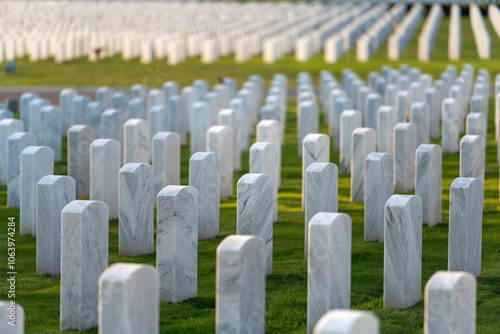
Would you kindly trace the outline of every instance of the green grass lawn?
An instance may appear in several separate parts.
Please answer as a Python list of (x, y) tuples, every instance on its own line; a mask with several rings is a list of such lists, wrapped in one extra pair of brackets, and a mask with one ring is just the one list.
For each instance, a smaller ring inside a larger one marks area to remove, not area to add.
[[(273, 65), (263, 64), (259, 57), (244, 64), (237, 64), (229, 57), (210, 65), (202, 65), (199, 59), (191, 59), (176, 67), (169, 66), (162, 60), (149, 65), (140, 65), (138, 61), (122, 61), (118, 59), (107, 59), (98, 63), (89, 63), (85, 60), (77, 60), (61, 65), (49, 61), (31, 63), (25, 59), (18, 61), (18, 72), (14, 75), (0, 74), (0, 83), (4, 86), (129, 86), (138, 82), (156, 88), (165, 81), (173, 80), (184, 86), (199, 78), (207, 79), (213, 86), (219, 76), (233, 76), (241, 85), (250, 74), (262, 74), (267, 86), (275, 72), (288, 74), (290, 87), (295, 85), (296, 74), (300, 71), (309, 71), (317, 84), (318, 71), (329, 68), (338, 78), (343, 68), (350, 67), (362, 77), (386, 64), (397, 68), (401, 62), (420, 68), (423, 73), (430, 73), (436, 78), (450, 62), (461, 68), (464, 63), (472, 63), (476, 69), (489, 68), (492, 79), (500, 69), (500, 41), (487, 21), (492, 40), (492, 60), (482, 61), (478, 59), (468, 17), (462, 17), (463, 49), (463, 61), (451, 62), (447, 60), (448, 17), (442, 20), (431, 63), (418, 62), (415, 35), (400, 62), (387, 61), (387, 44), (383, 45), (369, 64), (356, 64), (354, 53), (348, 53), (339, 64), (326, 65), (321, 54), (308, 63), (297, 63), (290, 55)], [(306, 329), (307, 289), (307, 262), (304, 258), (304, 215), (301, 211), (301, 159), (297, 158), (296, 103), (291, 99), (288, 104), (286, 139), (282, 155), (282, 184), (279, 194), (279, 220), (274, 226), (273, 275), (267, 278), (266, 295), (266, 333), (304, 333)], [(372, 310), (380, 319), (382, 333), (423, 333), (423, 301), (406, 310), (383, 309), (383, 243), (363, 242), (363, 204), (349, 202), (350, 175), (339, 174), (339, 211), (349, 214), (352, 219), (352, 262), (351, 305), (353, 309)], [(489, 122), (486, 156), (485, 202), (482, 241), (482, 274), (477, 283), (477, 333), (497, 333), (500, 322), (500, 247), (499, 180), (493, 122), (494, 100), (490, 99)], [(160, 303), (160, 333), (213, 333), (215, 329), (215, 267), (216, 247), (225, 236), (236, 233), (236, 196), (221, 202), (220, 236), (212, 240), (199, 241), (198, 266), (198, 297), (176, 305)], [(60, 277), (36, 276), (36, 238), (16, 235), (17, 256), (16, 261), (17, 276), (16, 301), (25, 308), (26, 333), (59, 333), (59, 319)], [(424, 226), (422, 256), (422, 292), (427, 281), (437, 270), (447, 270), (449, 186), (459, 175), (459, 154), (443, 154), (443, 180), (442, 223), (432, 228)], [(0, 298), (7, 300), (7, 221), (12, 215), (19, 223), (19, 210), (6, 207), (7, 198), (6, 187), (0, 187), (0, 220), (1, 248), (0, 259), (2, 276)], [(135, 257), (118, 256), (118, 221), (110, 221), (109, 248), (109, 264), (120, 262), (131, 262), (155, 264), (155, 254)], [(188, 181), (189, 146), (182, 148), (181, 184), (186, 185)], [(243, 154), (242, 171), (234, 175), (235, 195), (237, 180), (248, 171), (248, 152)], [(66, 161), (62, 161), (55, 168), (56, 174), (67, 174)], [(331, 150), (331, 162), (339, 164), (339, 154)], [(320, 132), (327, 133), (327, 129), (322, 121)], [(85, 333), (98, 333), (96, 328)]]

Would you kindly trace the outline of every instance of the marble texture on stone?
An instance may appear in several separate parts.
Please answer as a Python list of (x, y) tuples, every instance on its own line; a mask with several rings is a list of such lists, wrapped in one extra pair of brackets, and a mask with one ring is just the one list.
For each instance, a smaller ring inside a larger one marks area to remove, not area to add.
[(96, 139), (95, 135), (95, 131), (93, 127), (86, 125), (73, 125), (68, 131), (68, 143), (67, 147), (68, 155), (67, 162), (68, 160), (68, 175), (74, 179), (76, 183), (76, 196), (77, 198), (90, 196), (90, 144)]
[(408, 119), (407, 115), (409, 107), (409, 96), (408, 91), (404, 90), (400, 90), (397, 94), (396, 101), (396, 107), (398, 118), (398, 122), (404, 122)]
[(29, 108), (29, 127), (27, 127), (30, 133), (34, 134), (37, 140), (37, 144), (40, 144), (41, 138), (42, 123), (41, 120), (41, 111), (43, 107), (51, 105), (47, 99), (36, 98), (31, 101)]
[(153, 171), (151, 165), (144, 163), (128, 163), (119, 170), (119, 255), (124, 256), (133, 256), (154, 253), (154, 197), (152, 183)]
[(467, 334), (476, 332), (476, 278), (471, 274), (467, 272), (453, 271), (437, 271), (428, 281), (425, 287), (424, 308), (424, 334)]
[(77, 91), (74, 89), (62, 89), (59, 95), (59, 104), (61, 111), (62, 129), (62, 133), (66, 133), (73, 124), (71, 123), (72, 117), (73, 98), (77, 95)]
[(213, 152), (218, 154), (220, 159), (220, 199), (230, 198), (233, 194), (233, 140), (232, 142), (233, 132), (231, 128), (226, 126), (211, 126), (207, 132), (207, 143), (206, 152)]
[(273, 222), (277, 222), (278, 218), (278, 160), (277, 160), (279, 148), (274, 143), (266, 142), (255, 142), (250, 148), (250, 153), (249, 162), (250, 166), (249, 171), (251, 173), (261, 173), (270, 175), (273, 179)]
[(78, 125), (87, 124), (86, 119), (87, 108), (89, 103), (91, 103), (91, 101), (89, 97), (82, 95), (76, 95), (73, 97), (72, 104), (71, 125)]
[(416, 129), (416, 143), (417, 147), (423, 144), (428, 144), (430, 135), (429, 132), (429, 119), (430, 121), (429, 113), (429, 109), (428, 105), (424, 102), (415, 102), (411, 105), (410, 116), (410, 122), (414, 124)]
[(476, 178), (464, 178), (460, 177), (455, 179), (450, 187), (449, 214), (449, 233), (448, 256), (448, 271), (467, 271), (479, 277), (481, 273), (481, 255), (482, 233), (483, 197), (484, 186), (481, 180)]
[(374, 128), (365, 127), (361, 128), (357, 128), (352, 132), (351, 149), (351, 185), (350, 198), (351, 202), (364, 202), (364, 189), (365, 167), (365, 161), (367, 156), (371, 153), (376, 151), (376, 132), (372, 129)]
[(195, 102), (191, 108), (191, 113), (190, 118), (191, 122), (190, 153), (193, 154), (197, 152), (206, 152), (206, 146), (207, 132), (211, 125), (211, 112), (206, 102)]
[(159, 277), (158, 273), (154, 267), (147, 264), (115, 263), (105, 270), (99, 277), (98, 314), (98, 325), (100, 333), (119, 334), (159, 334)]
[(196, 188), (189, 186), (167, 186), (158, 194), (157, 225), (157, 248), (156, 257), (157, 268), (160, 278), (160, 301), (165, 302), (178, 303), (197, 296), (198, 237), (198, 192)]
[(198, 239), (200, 240), (213, 238), (219, 235), (220, 185), (220, 159), (218, 154), (213, 152), (197, 152), (191, 156), (189, 163), (189, 185), (198, 190)]
[(388, 153), (370, 153), (365, 160), (365, 202), (364, 211), (364, 241), (373, 241), (384, 242), (384, 223), (385, 205), (388, 199), (393, 195), (394, 186), (394, 159), (392, 155)]
[(20, 235), (29, 235), (36, 236), (36, 190), (37, 184), (43, 177), (54, 173), (54, 153), (51, 148), (44, 146), (29, 146), (22, 151), (20, 157), (20, 227), (19, 229)]
[(307, 258), (308, 250), (308, 234), (310, 222), (313, 216), (320, 212), (338, 212), (338, 167), (332, 163), (314, 162), (308, 167), (305, 173), (306, 184), (305, 193), (305, 246), (304, 248), (305, 258)]
[(142, 119), (129, 119), (124, 125), (124, 162), (129, 163), (133, 162), (140, 163), (149, 163), (150, 159), (149, 128), (148, 122)]
[(22, 121), (15, 119), (5, 119), (0, 121), (0, 185), (7, 185), (8, 181), (8, 139), (10, 135), (16, 132), (24, 132), (24, 125)]
[(323, 162), (327, 163), (330, 162), (330, 139), (327, 135), (323, 134), (315, 133), (310, 133), (304, 138), (303, 143), (302, 170), (302, 188), (301, 197), (302, 199), (301, 206), (303, 212), (305, 208), (305, 193), (306, 181), (305, 174), (307, 169), (312, 163), (319, 162)]
[[(149, 132), (150, 136), (150, 142), (155, 135), (159, 132), (164, 132), (168, 131), (168, 109), (164, 106), (153, 106), (149, 111), (149, 115), (150, 119), (149, 124), (150, 128)], [(193, 140), (193, 137), (190, 138)]]
[(396, 110), (391, 106), (384, 105), (379, 108), (377, 112), (377, 152), (393, 153), (393, 130), (398, 120)]
[(370, 93), (367, 95), (365, 111), (366, 113), (364, 118), (368, 121), (367, 122), (366, 128), (367, 127), (371, 128), (377, 131), (377, 114), (378, 110), (382, 104), (382, 99), (380, 95), (376, 93)]
[(119, 216), (118, 200), (119, 196), (118, 188), (119, 178), (119, 171), (121, 166), (120, 151), (120, 143), (113, 139), (98, 139), (93, 141), (90, 147), (90, 199), (105, 202), (109, 208), (109, 219), (117, 219)]
[(265, 272), (266, 256), (264, 240), (260, 237), (247, 235), (230, 235), (223, 240), (217, 248), (216, 279), (216, 333), (221, 334), (248, 333), (265, 334), (265, 287), (266, 283)]
[(393, 154), (395, 163), (394, 172), (394, 186), (395, 192), (408, 192), (414, 190), (415, 186), (415, 162), (416, 140), (416, 128), (413, 123), (397, 123), (394, 129), (394, 154)]
[(20, 207), (21, 188), (20, 187), (21, 157), (21, 152), (27, 147), (36, 145), (36, 138), (32, 133), (26, 132), (15, 132), (8, 137), (8, 156), (7, 173), (8, 177), (7, 188), (7, 205), (9, 208), (16, 207)]
[(298, 148), (298, 157), (302, 157), (302, 144), (305, 137), (310, 133), (319, 133), (319, 123), (318, 106), (316, 102), (312, 101), (306, 101), (300, 103), (299, 110), (299, 125)]
[(307, 323), (308, 333), (312, 333), (314, 327), (320, 318), (331, 309), (350, 309), (351, 303), (351, 252), (352, 224), (351, 219), (347, 214), (320, 212), (313, 217), (309, 224), (308, 262), (307, 315)]
[(485, 115), (482, 113), (470, 113), (467, 115), (466, 122), (466, 134), (469, 135), (477, 135), (482, 136), (485, 140), (486, 138), (487, 131), (486, 127), (486, 123), (487, 124)]
[(238, 113), (233, 109), (224, 109), (219, 112), (218, 120), (218, 124), (222, 126), (226, 126), (232, 129), (233, 162), (233, 171), (241, 171), (241, 149), (239, 129), (239, 122)]
[(50, 147), (54, 152), (54, 162), (60, 162), (62, 159), (62, 134), (61, 111), (59, 107), (53, 106), (46, 106), (41, 109), (41, 124), (40, 135), (38, 145)]
[[(0, 301), (0, 310), (2, 310), (0, 313), (0, 332), (3, 334), (25, 334), (25, 320), (24, 322), (25, 315), (23, 307), (14, 300), (10, 301)], [(10, 318), (11, 312), (15, 312), (15, 327), (8, 323), (12, 320)]]
[(343, 310), (337, 309), (339, 310), (331, 310), (322, 316), (314, 328), (313, 334), (379, 334), (379, 327), (380, 327), (378, 318), (370, 312), (365, 311)]
[(98, 325), (98, 282), (100, 274), (108, 267), (108, 243), (109, 225), (108, 206), (100, 201), (84, 201), (79, 200), (70, 202), (61, 212), (61, 257), (60, 302), (60, 331), (73, 330), (83, 331)]
[(74, 179), (68, 176), (64, 176), (46, 175), (37, 183), (36, 191), (36, 275), (42, 275), (46, 274), (53, 275), (59, 275), (61, 262), (61, 212), (65, 206), (76, 199), (76, 184)]
[(486, 146), (485, 140), (482, 136), (474, 135), (465, 135), (460, 142), (460, 178), (479, 178), (484, 186), (485, 178), (485, 152)]
[(441, 222), (442, 188), (442, 148), (438, 145), (420, 145), (416, 152), (416, 169), (415, 190), (415, 194), (419, 196), (422, 200), (422, 208), (423, 210), (422, 221), (424, 225), (433, 226)]
[(180, 135), (174, 132), (159, 132), (153, 137), (152, 144), (153, 179), (154, 196), (156, 197), (159, 192), (166, 186), (171, 185), (180, 185)]
[(271, 275), (273, 271), (273, 181), (270, 175), (249, 173), (242, 176), (237, 183), (237, 235), (252, 235), (261, 237), (265, 241), (266, 259), (266, 275)]
[(341, 114), (340, 123), (340, 150), (339, 154), (340, 158), (340, 172), (350, 174), (351, 168), (351, 146), (352, 132), (357, 128), (362, 126), (362, 116), (360, 112), (356, 110), (346, 110)]
[(441, 145), (444, 153), (457, 153), (459, 150), (459, 117), (460, 119), (459, 110), (456, 100), (451, 98), (445, 98), (442, 103), (442, 130)]
[(30, 112), (29, 114), (31, 101), (37, 98), (39, 98), (38, 94), (30, 92), (26, 92), (21, 95), (20, 99), (20, 103), (21, 119), (24, 125), (26, 132), (27, 130), (28, 132), (29, 128)]
[(385, 208), (384, 256), (384, 308), (391, 308), (402, 309), (410, 307), (419, 302), (421, 298), (422, 241), (422, 204), (420, 196), (400, 195), (393, 195), (387, 202)]

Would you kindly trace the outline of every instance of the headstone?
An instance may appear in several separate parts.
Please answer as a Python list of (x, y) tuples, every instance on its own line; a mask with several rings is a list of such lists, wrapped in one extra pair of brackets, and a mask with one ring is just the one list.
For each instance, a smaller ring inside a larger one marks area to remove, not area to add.
[(192, 86), (196, 89), (198, 98), (198, 101), (202, 101), (204, 99), (205, 95), (208, 91), (208, 84), (206, 80), (200, 79), (198, 79), (194, 81)]
[(340, 149), (340, 120), (341, 114), (344, 110), (348, 110), (352, 109), (352, 104), (350, 99), (345, 96), (341, 96), (336, 98), (333, 102), (331, 117), (331, 129), (330, 133), (332, 136), (334, 144), (334, 150), (337, 151)]
[(365, 163), (365, 181), (364, 233), (364, 241), (373, 241), (384, 242), (384, 223), (385, 205), (388, 199), (393, 195), (394, 186), (394, 159), (392, 155), (388, 153), (370, 153), (367, 157)]
[(98, 201), (83, 201), (78, 200), (70, 202), (61, 212), (61, 257), (60, 312), (60, 331), (75, 330), (82, 331), (98, 325), (98, 284), (99, 276), (108, 267), (108, 244), (109, 224), (108, 207), (105, 203)]
[(186, 113), (185, 106), (185, 101), (183, 96), (173, 95), (169, 97), (168, 103), (170, 115), (169, 130), (170, 131), (179, 133), (181, 140), (181, 145), (186, 145), (186, 135), (188, 126), (185, 122), (185, 118), (184, 114)]
[(315, 325), (324, 314), (333, 309), (350, 309), (351, 281), (351, 249), (352, 227), (351, 219), (347, 214), (320, 212), (311, 219), (309, 226), (308, 260), (307, 319), (308, 334), (312, 332)]
[(68, 160), (68, 175), (74, 179), (76, 183), (76, 197), (90, 197), (90, 145), (95, 139), (95, 129), (86, 125), (73, 125), (68, 131), (68, 143), (67, 147), (68, 155), (67, 162)]
[(207, 136), (207, 132), (211, 125), (211, 112), (206, 102), (196, 102), (192, 105), (190, 118), (191, 122), (190, 152), (193, 154), (197, 152), (204, 152), (207, 146), (206, 143)]
[(112, 99), (113, 91), (110, 89), (106, 87), (99, 87), (96, 91), (96, 101), (101, 103), (104, 107), (105, 109), (113, 107), (112, 106)]
[(121, 166), (120, 151), (120, 143), (113, 139), (96, 139), (90, 146), (90, 200), (102, 201), (109, 206), (109, 219), (117, 219), (119, 215), (118, 198), (119, 200), (119, 171)]
[(420, 145), (416, 152), (416, 169), (415, 190), (415, 194), (422, 199), (422, 206), (423, 212), (422, 219), (423, 223), (429, 226), (433, 226), (441, 222), (442, 188), (442, 148), (438, 145)]
[(36, 275), (42, 275), (46, 274), (53, 275), (60, 275), (61, 257), (61, 212), (65, 206), (76, 199), (76, 187), (75, 180), (68, 176), (64, 176), (46, 175), (37, 183), (36, 191)]
[(230, 102), (230, 108), (237, 111), (240, 127), (239, 131), (240, 139), (241, 151), (247, 151), (249, 147), (249, 130), (246, 125), (249, 121), (248, 115), (249, 111), (244, 102), (243, 98), (233, 98)]
[(164, 104), (167, 105), (171, 96), (178, 95), (179, 93), (179, 86), (177, 82), (172, 81), (168, 81), (164, 83), (162, 87), (164, 95), (165, 100)]
[(479, 277), (481, 273), (481, 259), (482, 225), (483, 197), (484, 186), (481, 180), (474, 178), (463, 178), (461, 177), (454, 180), (450, 187), (449, 228), (448, 267), (448, 271), (467, 271)]
[(237, 235), (251, 235), (258, 236), (265, 240), (266, 266), (266, 275), (271, 275), (273, 270), (273, 181), (270, 175), (264, 174), (254, 174), (250, 173), (242, 176), (237, 183)]
[[(150, 109), (149, 115), (150, 113), (150, 122), (149, 120), (150, 130), (149, 132), (150, 136), (151, 141), (155, 135), (159, 132), (164, 132), (168, 131), (168, 109), (164, 106), (155, 106)], [(190, 139), (193, 140), (193, 135)]]
[(102, 137), (101, 125), (102, 115), (105, 110), (103, 105), (99, 102), (90, 102), (86, 104), (85, 115), (82, 117), (84, 121), (76, 124), (86, 124), (94, 128), (96, 132), (97, 139)]
[(398, 121), (397, 113), (393, 106), (382, 106), (378, 109), (377, 116), (377, 151), (382, 152), (393, 153), (393, 131), (394, 127)]
[(232, 132), (233, 160), (233, 171), (241, 171), (241, 149), (239, 129), (239, 121), (237, 112), (233, 109), (224, 109), (219, 112), (219, 120), (218, 125), (225, 126), (231, 128)]
[(54, 152), (54, 162), (60, 162), (62, 159), (62, 136), (61, 111), (58, 107), (52, 106), (46, 106), (41, 109), (41, 124), (39, 145), (44, 146), (50, 147)]
[(126, 120), (129, 118), (128, 103), (129, 100), (127, 95), (123, 92), (116, 92), (112, 94), (111, 101), (111, 109), (116, 109), (122, 112), (124, 120)]
[(366, 127), (368, 123), (366, 106), (367, 98), (368, 94), (372, 91), (369, 88), (364, 86), (365, 87), (361, 87), (358, 91), (357, 98), (357, 103), (356, 101), (357, 108), (361, 114), (362, 120), (362, 126)]
[(0, 109), (0, 121), (4, 119), (12, 119), (14, 115), (12, 111), (3, 109)]
[(319, 133), (319, 128), (318, 107), (315, 101), (306, 101), (301, 103), (300, 102), (299, 111), (299, 119), (298, 156), (302, 158), (302, 144), (305, 137), (310, 133)]
[(233, 132), (231, 128), (226, 126), (211, 126), (207, 132), (207, 152), (213, 152), (219, 154), (220, 160), (220, 198), (222, 199), (232, 197), (233, 193), (233, 140), (232, 142)]
[(125, 118), (123, 112), (118, 109), (107, 109), (102, 113), (101, 122), (101, 130), (102, 138), (107, 139), (113, 139), (118, 141), (120, 145), (120, 162), (124, 161), (123, 160), (123, 149), (124, 135), (123, 137), (124, 130), (124, 126)]
[(20, 192), (21, 196), (20, 201), (20, 234), (36, 236), (36, 188), (38, 181), (46, 175), (50, 175), (54, 173), (54, 153), (51, 148), (44, 146), (29, 146), (22, 151), (20, 157)]
[(365, 117), (367, 121), (367, 123), (366, 127), (369, 127), (377, 131), (377, 114), (378, 110), (382, 104), (382, 99), (379, 94), (375, 93), (371, 93), (367, 95), (365, 111), (366, 112)]
[(454, 99), (450, 98), (445, 98), (442, 103), (442, 132), (441, 145), (444, 153), (457, 153), (459, 150), (459, 111), (457, 103)]
[(394, 173), (394, 182), (395, 192), (408, 192), (414, 190), (415, 184), (415, 162), (416, 140), (416, 127), (411, 123), (397, 123), (394, 129), (394, 158), (395, 162)]
[(160, 301), (165, 302), (178, 303), (197, 296), (198, 235), (198, 191), (192, 186), (167, 186), (158, 194), (157, 225), (157, 268), (160, 278)]
[(485, 140), (482, 136), (474, 135), (465, 135), (460, 142), (460, 178), (479, 178), (484, 186), (485, 176)]
[(165, 100), (164, 95), (162, 90), (158, 89), (152, 89), (148, 91), (147, 104), (147, 110), (150, 111), (155, 107), (159, 107), (161, 106), (165, 107)]
[[(2, 310), (0, 314), (0, 332), (4, 334), (25, 334), (25, 320), (24, 322), (25, 315), (23, 307), (18, 303), (14, 300), (9, 301), (0, 301), (0, 310)], [(15, 327), (11, 323), (11, 316), (13, 312), (15, 316)]]
[(279, 148), (274, 143), (266, 142), (255, 142), (250, 149), (250, 167), (249, 169), (250, 173), (261, 173), (270, 175), (273, 179), (273, 222), (277, 222), (278, 218), (278, 167), (277, 160)]
[(259, 237), (246, 235), (230, 235), (223, 240), (217, 248), (216, 281), (216, 332), (220, 334), (247, 333), (263, 334), (265, 330), (265, 276), (266, 260), (265, 243), (263, 239)]
[(393, 195), (387, 202), (385, 208), (384, 261), (384, 308), (409, 308), (421, 300), (422, 236), (422, 203), (419, 196), (399, 195)]
[(328, 163), (330, 160), (330, 139), (327, 135), (323, 134), (315, 133), (310, 133), (304, 138), (303, 143), (303, 152), (304, 154), (302, 158), (302, 210), (306, 209), (305, 208), (305, 192), (306, 180), (305, 176), (307, 168), (313, 163), (318, 162), (323, 162)]
[(159, 277), (158, 273), (153, 266), (143, 264), (121, 263), (114, 263), (99, 276), (99, 294), (98, 299), (99, 311), (98, 322), (99, 332), (103, 333), (118, 334), (132, 334), (136, 333), (151, 334), (155, 334), (159, 333)]
[(146, 100), (143, 98), (133, 98), (128, 102), (129, 116), (130, 119), (138, 118), (142, 119), (147, 120), (146, 104)]
[(410, 122), (414, 124), (416, 131), (416, 138), (417, 146), (424, 144), (429, 144), (429, 138), (429, 109), (427, 104), (423, 102), (416, 102), (411, 105), (410, 118)]
[(138, 163), (149, 163), (150, 159), (149, 138), (150, 138), (149, 131), (149, 126), (148, 122), (142, 119), (129, 119), (124, 125), (124, 159), (125, 163), (137, 162)]
[(36, 138), (32, 133), (22, 132), (15, 132), (8, 137), (8, 163), (7, 176), (8, 174), (7, 191), (8, 195), (7, 201), (7, 205), (9, 208), (16, 207), (20, 207), (21, 188), (20, 187), (21, 157), (21, 152), (27, 147), (36, 145)]
[(306, 169), (305, 176), (306, 180), (305, 197), (305, 245), (304, 250), (306, 259), (308, 252), (308, 234), (310, 222), (313, 216), (320, 212), (338, 212), (338, 167), (332, 163), (314, 162)]
[(30, 109), (30, 105), (32, 101), (33, 100), (37, 98), (38, 98), (38, 94), (30, 92), (27, 92), (22, 94), (20, 98), (21, 112), (21, 119), (24, 124), (25, 129), (27, 132), (29, 128), (30, 112), (29, 114)]
[(436, 88), (431, 87), (425, 90), (425, 103), (427, 104), (429, 111), (429, 134), (430, 138), (437, 139), (440, 135), (440, 127), (441, 111), (440, 100), (438, 96), (439, 94)]
[(180, 185), (180, 135), (174, 132), (159, 132), (153, 137), (152, 144), (153, 179), (154, 197), (156, 198), (157, 194), (166, 186), (171, 185)]
[(72, 101), (72, 105), (71, 124), (74, 125), (78, 125), (87, 124), (86, 120), (86, 116), (88, 108), (88, 104), (92, 102), (91, 101), (89, 97), (82, 95), (78, 95), (74, 96)]
[(379, 334), (379, 321), (377, 317), (370, 312), (364, 311), (344, 310), (338, 309), (336, 310), (331, 310), (321, 317), (314, 328), (313, 334)]
[(364, 186), (365, 164), (366, 157), (371, 153), (376, 151), (376, 132), (371, 128), (357, 128), (352, 132), (351, 159), (351, 189), (350, 196), (351, 202), (364, 202)]
[(456, 272), (438, 271), (429, 279), (425, 287), (424, 322), (424, 334), (458, 333), (476, 333), (476, 279), (472, 274), (465, 272)]
[(144, 163), (128, 163), (119, 170), (119, 255), (124, 256), (133, 256), (154, 253), (154, 197), (152, 183), (153, 171), (151, 165)]
[(66, 133), (72, 125), (73, 101), (74, 97), (77, 95), (77, 91), (73, 89), (64, 89), (60, 92), (59, 99), (59, 104), (61, 111), (62, 129), (62, 133)]
[(198, 240), (209, 239), (216, 237), (219, 233), (220, 179), (220, 159), (218, 154), (213, 152), (197, 152), (191, 156), (189, 163), (189, 185), (198, 190)]
[(36, 98), (31, 101), (29, 108), (29, 126), (28, 128), (30, 133), (33, 133), (37, 139), (37, 143), (40, 143), (41, 139), (42, 122), (41, 121), (41, 111), (43, 107), (51, 105), (47, 99)]
[(340, 172), (349, 174), (351, 170), (351, 146), (352, 132), (357, 128), (362, 126), (362, 116), (360, 112), (355, 110), (346, 110), (341, 114), (340, 123), (340, 150), (339, 154), (340, 160)]
[(20, 132), (24, 131), (24, 126), (22, 121), (15, 119), (5, 119), (0, 121), (0, 185), (7, 185), (8, 181), (8, 139), (10, 135), (16, 132)]
[(486, 124), (487, 124), (485, 115), (482, 113), (470, 113), (467, 115), (466, 124), (466, 134), (469, 135), (478, 135), (486, 139), (486, 135), (487, 133), (486, 128)]
[(398, 122), (406, 122), (409, 103), (409, 96), (408, 91), (398, 91), (396, 101), (396, 106), (398, 118)]
[(192, 107), (195, 102), (197, 102), (196, 90), (192, 87), (191, 86), (187, 86), (182, 88), (182, 96), (184, 97), (185, 105), (185, 110), (183, 119), (186, 125), (186, 131), (191, 134), (191, 127), (190, 129), (191, 121), (190, 115), (191, 113)]
[(146, 99), (147, 95), (147, 88), (145, 85), (139, 84), (133, 84), (131, 88), (131, 93), (132, 99), (138, 98), (142, 99)]

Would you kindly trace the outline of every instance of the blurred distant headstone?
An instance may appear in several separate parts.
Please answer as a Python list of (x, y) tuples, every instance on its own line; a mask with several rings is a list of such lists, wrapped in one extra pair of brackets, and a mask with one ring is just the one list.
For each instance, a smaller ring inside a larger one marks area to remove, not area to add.
[(15, 113), (16, 112), (18, 112), (18, 100), (14, 98), (7, 98), (5, 101), (5, 103), (6, 109), (11, 111)]
[(6, 73), (15, 73), (16, 71), (16, 62), (14, 61), (9, 61), (11, 62), (7, 62), (5, 69)]

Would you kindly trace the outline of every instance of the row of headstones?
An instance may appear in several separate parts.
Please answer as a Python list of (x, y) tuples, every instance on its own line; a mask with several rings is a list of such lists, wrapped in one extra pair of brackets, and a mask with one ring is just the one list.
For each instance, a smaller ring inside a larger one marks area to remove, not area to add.
[(356, 58), (358, 62), (368, 62), (394, 29), (394, 22), (400, 22), (403, 18), (406, 12), (406, 6), (400, 5), (395, 5), (389, 12), (385, 14), (373, 24), (373, 26), (368, 29), (366, 33), (357, 40), (356, 45)]
[(482, 13), (480, 9), (477, 4), (471, 3), (469, 6), (469, 14), (473, 33), (477, 49), (478, 55), (480, 59), (490, 59), (491, 55), (491, 39), (485, 24)]
[(416, 3), (411, 9), (408, 13), (406, 17), (402, 20), (397, 29), (388, 39), (388, 49), (387, 53), (390, 60), (399, 60), (404, 52), (405, 49), (410, 40), (423, 17), (423, 12), (424, 8), (421, 3)]
[(450, 17), (448, 39), (448, 58), (455, 61), (461, 59), (461, 48), (462, 44), (461, 27), (461, 7), (457, 4), (451, 4), (450, 9)]
[(422, 30), (418, 39), (418, 59), (421, 61), (430, 61), (431, 59), (436, 37), (442, 16), (443, 16), (443, 8), (439, 4), (435, 3), (432, 6)]

